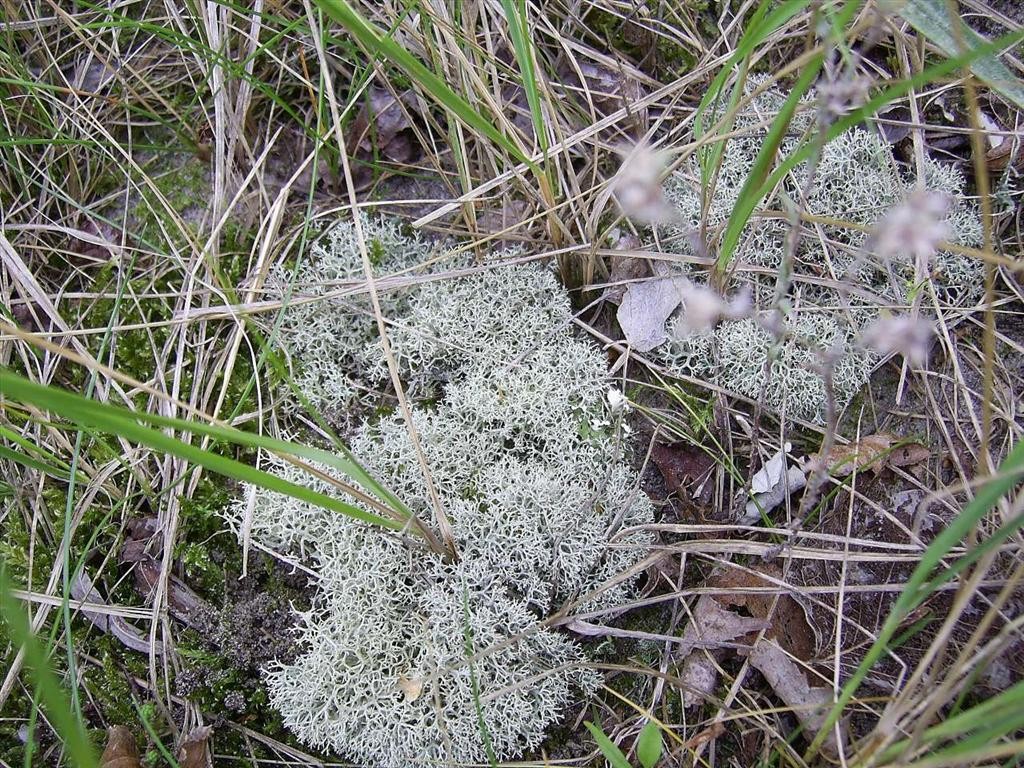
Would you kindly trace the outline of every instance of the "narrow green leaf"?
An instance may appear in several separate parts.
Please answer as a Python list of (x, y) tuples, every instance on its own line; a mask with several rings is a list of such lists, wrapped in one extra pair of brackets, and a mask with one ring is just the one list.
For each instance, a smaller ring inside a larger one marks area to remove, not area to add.
[(636, 754), (643, 768), (655, 768), (661, 757), (663, 747), (663, 743), (661, 730), (655, 722), (649, 721), (644, 727), (637, 740), (636, 747)]
[[(955, 5), (943, 0), (905, 0), (898, 11), (917, 31), (937, 45), (946, 55), (951, 57), (984, 43), (985, 39), (965, 24), (960, 16), (952, 16), (950, 12)], [(1024, 108), (1024, 83), (994, 55), (986, 55), (973, 61), (969, 68), (975, 75), (1020, 108)]]
[[(1020, 682), (992, 698), (984, 701), (961, 713), (929, 728), (918, 739), (904, 739), (893, 744), (884, 750), (878, 759), (879, 764), (899, 760), (907, 749), (929, 747), (933, 755), (950, 755), (970, 751), (997, 742), (1024, 727), (1024, 682)], [(951, 740), (953, 744), (938, 750), (935, 746)]]
[(0, 424), (0, 437), (6, 439), (22, 448), (26, 452), (38, 455), (50, 465), (63, 471), (65, 478), (70, 467), (68, 463), (62, 460), (46, 448), (22, 436), (8, 427)]
[(497, 768), (497, 758), (493, 748), (492, 740), (485, 719), (480, 694), (479, 682), (472, 660), (476, 653), (474, 646), (473, 634), (469, 604), (468, 590), (464, 577), (462, 586), (464, 645), (471, 683), (471, 690), (479, 728), (489, 766), (493, 768)]
[(248, 465), (174, 438), (157, 429), (138, 423), (145, 422), (159, 426), (212, 437), (239, 445), (260, 448), (325, 463), (342, 471), (352, 468), (348, 462), (324, 451), (297, 444), (243, 432), (237, 429), (132, 411), (101, 403), (49, 386), (37, 384), (5, 369), (0, 369), (0, 395), (25, 403), (30, 403), (79, 425), (90, 427), (183, 459), (223, 475), (373, 524), (394, 530), (403, 529), (402, 521), (381, 517), (330, 496), (314, 491)]
[(66, 481), (70, 476), (68, 471), (57, 467), (52, 464), (37, 459), (27, 453), (15, 451), (6, 446), (0, 444), (0, 458), (4, 458), (60, 480)]
[(90, 768), (96, 765), (96, 756), (82, 723), (74, 717), (62, 685), (50, 668), (47, 656), (32, 630), (29, 618), (19, 601), (13, 596), (7, 574), (6, 563), (0, 558), (0, 615), (15, 646), (20, 646), (23, 650), (26, 668), (34, 682), (47, 719), (62, 740), (71, 764), (79, 768)]
[(601, 752), (611, 765), (615, 768), (631, 768), (630, 764), (622, 752), (607, 736), (600, 727), (589, 721), (585, 721), (585, 725), (593, 736)]
[[(1017, 445), (1005, 458), (997, 474), (979, 488), (975, 497), (962, 511), (928, 546), (914, 571), (911, 575), (872, 645), (856, 670), (844, 687), (823, 726), (809, 748), (807, 759), (813, 757), (866, 677), (888, 648), (890, 641), (906, 617), (933, 592), (927, 588), (929, 580), (942, 561), (954, 547), (960, 545), (983, 517), (990, 511), (1001, 498), (1019, 483), (1024, 472), (1024, 442)], [(1024, 516), (1017, 516), (1015, 523), (1018, 528), (1024, 526)]]
[(525, 1), (521, 0), (517, 3), (513, 0), (502, 0), (502, 6), (505, 13), (508, 26), (521, 76), (521, 82), (527, 98), (537, 142), (543, 152), (548, 150), (547, 134), (544, 129), (544, 119), (535, 70), (535, 49), (528, 30)]
[(716, 262), (716, 270), (721, 273), (728, 267), (742, 232), (755, 208), (743, 205), (745, 198), (754, 196), (754, 191), (761, 189), (774, 161), (779, 147), (785, 136), (800, 100), (812, 86), (824, 61), (824, 54), (819, 54), (809, 61), (796, 84), (792, 88), (783, 106), (772, 123), (763, 144), (745, 181), (729, 219), (728, 225), (719, 250), (719, 256)]
[[(807, 0), (787, 0), (769, 14), (768, 10), (774, 0), (764, 0), (753, 15), (735, 51), (713, 80), (698, 107), (695, 119), (695, 137), (700, 138), (706, 135), (705, 122), (708, 112), (716, 114), (721, 93), (730, 74), (737, 71), (741, 74), (735, 82), (725, 113), (730, 116), (742, 94), (744, 75), (754, 50), (766, 37), (807, 7)], [(725, 147), (725, 140), (713, 143), (709, 150), (701, 154), (702, 183), (708, 185), (713, 170), (720, 163)], [(717, 129), (721, 133), (728, 133), (732, 127), (732, 117)]]
[(343, 26), (373, 55), (378, 55), (400, 67), (410, 77), (419, 84), (437, 101), (470, 128), (485, 136), (508, 152), (511, 156), (537, 172), (536, 166), (517, 145), (495, 127), (491, 122), (404, 48), (370, 22), (345, 0), (316, 0), (317, 4), (332, 18)]

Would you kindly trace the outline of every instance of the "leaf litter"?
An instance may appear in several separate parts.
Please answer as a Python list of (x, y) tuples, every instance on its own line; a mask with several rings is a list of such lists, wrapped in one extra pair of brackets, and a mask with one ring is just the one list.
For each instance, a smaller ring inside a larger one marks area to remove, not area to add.
[[(791, 709), (808, 736), (813, 738), (824, 722), (833, 699), (832, 688), (818, 684), (818, 678), (809, 671), (821, 642), (808, 608), (790, 592), (778, 593), (783, 575), (780, 569), (768, 564), (760, 564), (750, 569), (729, 568), (714, 573), (705, 584), (716, 593), (702, 595), (692, 609), (692, 620), (683, 635), (701, 636), (703, 648), (717, 641), (718, 649), (713, 653), (685, 652), (680, 671), (684, 706), (691, 707), (712, 696), (718, 685), (718, 665), (730, 648), (745, 658), (758, 670), (781, 701)], [(834, 733), (827, 737), (823, 748), (831, 754), (838, 753), (838, 743)], [(750, 616), (743, 615), (735, 609), (741, 609)]]

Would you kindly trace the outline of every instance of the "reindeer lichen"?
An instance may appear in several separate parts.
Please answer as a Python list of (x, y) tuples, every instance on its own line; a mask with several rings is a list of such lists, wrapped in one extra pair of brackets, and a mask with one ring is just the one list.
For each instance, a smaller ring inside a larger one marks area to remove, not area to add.
[[(821, 371), (830, 366), (836, 406), (841, 410), (865, 383), (877, 357), (858, 343), (862, 331), (885, 311), (913, 305), (925, 316), (979, 301), (984, 266), (977, 260), (953, 251), (939, 251), (924, 263), (907, 249), (891, 254), (878, 253), (873, 236), (890, 212), (923, 190), (939, 193), (950, 203), (940, 224), (954, 244), (977, 248), (982, 241), (978, 209), (964, 197), (964, 177), (959, 170), (926, 157), (921, 178), (898, 164), (888, 143), (876, 133), (854, 127), (823, 146), (810, 185), (808, 165), (798, 165), (743, 229), (731, 273), (750, 289), (755, 318), (723, 321), (710, 338), (698, 339), (684, 333), (675, 334), (657, 353), (677, 374), (705, 379), (791, 416), (821, 422), (828, 397)], [(724, 227), (785, 94), (752, 77), (746, 87), (747, 103), (734, 118), (738, 134), (727, 141), (710, 199), (703, 201), (701, 170), (695, 160), (683, 165), (666, 183), (666, 192), (676, 209), (679, 221), (668, 228), (662, 241), (681, 253), (690, 252), (696, 232), (707, 231), (712, 237)], [(780, 305), (776, 306), (776, 283), (788, 246), (789, 212), (795, 205), (802, 209), (802, 230), (792, 263), (792, 278)], [(793, 151), (801, 141), (813, 141), (814, 115), (809, 96), (801, 105), (782, 144), (783, 155)], [(677, 317), (669, 326), (686, 327)], [(773, 319), (776, 308), (781, 310), (781, 320)], [(765, 363), (774, 354), (770, 372)]]
[[(637, 527), (652, 521), (652, 506), (623, 460), (606, 400), (605, 363), (599, 348), (573, 335), (569, 299), (548, 271), (536, 265), (494, 266), (471, 276), (431, 278), (386, 299), (393, 350), (404, 380), (418, 380), (430, 398), (413, 404), (412, 419), (445, 515), (451, 521), (458, 554), (450, 559), (400, 537), (283, 496), (252, 491), (239, 498), (229, 518), (236, 529), (248, 525), (255, 540), (282, 551), (309, 570), (317, 592), (309, 611), (301, 614), (297, 660), (276, 665), (267, 673), (271, 698), (286, 723), (307, 745), (334, 750), (362, 765), (385, 767), (486, 761), (488, 742), (497, 760), (512, 759), (537, 746), (574, 697), (594, 690), (598, 679), (571, 638), (545, 625), (544, 618), (569, 601), (593, 611), (628, 599), (634, 578), (617, 578), (642, 558), (652, 536)], [(366, 322), (365, 305), (331, 297), (285, 315), (283, 336), (319, 402), (330, 407), (349, 402), (354, 390), (384, 376), (380, 345)], [(351, 440), (352, 452), (428, 526), (434, 526), (435, 511), (406, 422), (397, 412), (362, 425)], [(357, 258), (350, 224), (338, 224), (302, 269), (303, 283), (323, 293), (337, 282), (355, 279)], [(385, 268), (405, 268), (423, 257), (425, 245), (403, 237), (388, 224), (365, 221), (369, 234), (385, 245)], [(273, 472), (326, 493), (336, 492), (324, 478), (313, 479), (279, 459), (268, 457), (264, 462)]]

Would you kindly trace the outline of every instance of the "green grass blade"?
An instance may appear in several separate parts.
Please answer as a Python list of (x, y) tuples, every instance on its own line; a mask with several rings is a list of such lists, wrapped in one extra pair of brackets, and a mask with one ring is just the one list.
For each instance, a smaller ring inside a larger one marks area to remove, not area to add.
[[(898, 12), (920, 33), (932, 41), (949, 57), (986, 42), (981, 36), (965, 24), (960, 16), (951, 16), (951, 5), (945, 0), (905, 0)], [(1020, 108), (1024, 109), (1024, 84), (994, 55), (987, 55), (975, 60), (970, 67), (973, 74)]]
[[(951, 755), (969, 752), (996, 743), (1024, 727), (1024, 682), (1020, 682), (998, 695), (938, 724), (927, 729), (918, 740), (904, 739), (891, 745), (882, 752), (878, 759), (879, 764), (906, 758), (903, 752), (912, 747), (919, 749), (927, 748), (930, 756)], [(954, 741), (945, 747), (935, 748), (946, 741)]]
[(546, 131), (544, 129), (544, 119), (535, 68), (535, 48), (528, 30), (525, 0), (501, 0), (520, 72), (522, 85), (525, 92), (538, 145), (545, 154), (549, 148)]
[(26, 668), (34, 682), (47, 719), (62, 740), (71, 765), (77, 768), (91, 768), (97, 764), (96, 756), (81, 721), (74, 717), (61, 683), (50, 668), (46, 654), (32, 631), (28, 615), (12, 593), (7, 574), (6, 563), (0, 558), (0, 615), (15, 646), (23, 649)]
[(379, 56), (401, 68), (407, 75), (422, 86), (433, 98), (467, 126), (502, 148), (518, 161), (527, 165), (534, 173), (538, 172), (536, 166), (519, 147), (433, 72), (395, 41), (387, 36), (345, 0), (316, 0), (317, 5), (351, 34), (373, 55)]
[(20, 448), (20, 453), (0, 443), (0, 456), (4, 457), (61, 480), (67, 480), (70, 476), (70, 466), (65, 462), (44, 447), (36, 444), (4, 425), (0, 425), (0, 438), (9, 441)]
[(472, 660), (476, 653), (474, 643), (469, 604), (468, 589), (463, 578), (462, 596), (463, 600), (463, 614), (464, 646), (470, 677), (472, 696), (479, 729), (484, 746), (489, 766), (496, 768), (497, 764), (497, 758), (493, 748), (492, 740), (485, 719), (481, 699), (479, 682)]
[(186, 460), (222, 475), (338, 512), (361, 521), (395, 530), (403, 529), (403, 521), (381, 517), (327, 495), (316, 492), (235, 460), (184, 442), (140, 422), (212, 437), (238, 445), (269, 450), (327, 464), (343, 472), (353, 467), (348, 461), (318, 449), (243, 432), (237, 429), (132, 411), (93, 401), (51, 386), (37, 384), (7, 370), (0, 370), (0, 395), (49, 411), (77, 424), (120, 436), (130, 441)]
[[(743, 90), (743, 76), (755, 49), (766, 37), (806, 8), (806, 0), (788, 0), (769, 14), (768, 10), (773, 0), (764, 0), (755, 12), (735, 51), (713, 80), (701, 101), (695, 117), (695, 137), (699, 139), (706, 135), (705, 123), (708, 112), (716, 113), (721, 93), (730, 74), (736, 70), (741, 73), (733, 87), (725, 114), (726, 123), (718, 128), (722, 134), (731, 130), (732, 116)], [(713, 143), (708, 151), (701, 154), (702, 184), (709, 184), (712, 171), (721, 161), (725, 146), (725, 141)]]
[[(826, 131), (824, 139), (826, 144), (850, 128), (861, 123), (870, 115), (915, 88), (919, 88), (960, 68), (978, 59), (1024, 39), (1024, 31), (1019, 31), (1002, 37), (995, 41), (982, 44), (960, 55), (940, 62), (907, 79), (895, 83), (882, 91), (859, 108), (832, 123)], [(729, 263), (737, 245), (743, 229), (754, 211), (785, 175), (810, 157), (815, 150), (817, 140), (811, 140), (785, 158), (768, 177), (761, 186), (748, 195), (741, 194), (732, 212), (720, 248), (719, 262)]]
[(824, 54), (818, 54), (808, 62), (796, 84), (792, 88), (783, 106), (773, 121), (763, 144), (745, 181), (736, 204), (732, 212), (715, 267), (719, 273), (723, 273), (730, 263), (741, 233), (753, 211), (753, 206), (744, 216), (736, 210), (742, 207), (745, 199), (763, 186), (801, 98), (806, 94), (813, 84), (824, 61)]
[[(885, 652), (891, 640), (905, 618), (933, 592), (928, 586), (933, 573), (952, 549), (961, 544), (982, 518), (1019, 482), (1024, 471), (1024, 443), (1019, 443), (1003, 462), (998, 473), (979, 489), (976, 496), (962, 511), (929, 545), (893, 607), (870, 649), (844, 687), (823, 726), (809, 748), (808, 760), (816, 754), (827, 734), (834, 726), (868, 674)], [(1024, 518), (1018, 517), (1016, 523), (1019, 528), (1024, 523)]]

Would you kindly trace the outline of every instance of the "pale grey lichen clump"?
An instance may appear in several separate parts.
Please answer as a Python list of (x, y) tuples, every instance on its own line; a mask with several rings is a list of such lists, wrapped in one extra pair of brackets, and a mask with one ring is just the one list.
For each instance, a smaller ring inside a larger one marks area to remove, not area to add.
[[(915, 272), (915, 258), (909, 253), (882, 256), (874, 252), (870, 232), (919, 186), (914, 174), (899, 167), (887, 142), (872, 131), (854, 127), (823, 147), (809, 195), (804, 193), (808, 167), (799, 165), (783, 183), (781, 192), (760, 207), (775, 214), (755, 215), (744, 230), (736, 253), (735, 276), (750, 289), (757, 319), (726, 320), (707, 338), (670, 333), (671, 341), (659, 350), (661, 358), (675, 372), (708, 380), (793, 417), (819, 422), (824, 419), (826, 398), (821, 369), (825, 352), (832, 363), (836, 405), (842, 409), (865, 383), (877, 359), (858, 342), (861, 332), (884, 311), (897, 312), (917, 301), (917, 311), (926, 316), (939, 309), (969, 306), (980, 300), (984, 266), (974, 258), (942, 251), (930, 258), (925, 275)], [(736, 117), (736, 128), (743, 132), (727, 142), (718, 178), (707, 208), (706, 223), (709, 233), (725, 225), (764, 139), (768, 125), (783, 104), (786, 95), (771, 87), (755, 97)], [(981, 245), (981, 225), (977, 207), (964, 198), (965, 179), (959, 170), (926, 157), (922, 188), (946, 194), (951, 202), (945, 223), (951, 242), (975, 248)], [(793, 267), (794, 282), (784, 300), (784, 334), (767, 379), (765, 362), (776, 338), (763, 326), (773, 304), (777, 274), (784, 257), (789, 227), (783, 195), (812, 216), (860, 225), (859, 228), (805, 220)], [(687, 253), (701, 218), (700, 170), (694, 160), (675, 173), (666, 183), (666, 195), (678, 212), (680, 221), (662, 233), (661, 243), (672, 251)], [(816, 129), (812, 95), (804, 100), (781, 147), (783, 157)], [(747, 96), (764, 83), (760, 78), (748, 80)]]
[[(313, 406), (331, 416), (352, 405), (372, 390), (376, 380), (360, 373), (378, 367), (381, 361), (376, 345), (377, 325), (363, 287), (364, 273), (353, 225), (329, 227), (302, 257), (295, 270), (280, 263), (273, 268), (268, 284), (290, 303), (279, 335), (287, 337), (287, 350), (294, 364), (293, 381)], [(387, 260), (390, 273), (397, 276), (407, 275), (431, 256), (431, 246), (418, 238), (405, 235), (395, 221), (381, 219), (373, 223), (369, 244), (371, 261)], [(394, 317), (406, 312), (408, 293), (383, 285), (378, 292), (385, 317)], [(325, 311), (325, 296), (337, 311)], [(282, 402), (286, 407), (295, 405), (286, 399)]]
[[(254, 539), (300, 560), (315, 574), (316, 598), (301, 618), (300, 653), (295, 663), (276, 665), (268, 674), (270, 694), (286, 725), (310, 746), (334, 750), (362, 765), (389, 767), (487, 761), (486, 741), (500, 761), (536, 748), (576, 695), (592, 692), (598, 681), (571, 638), (540, 623), (566, 601), (581, 600), (587, 610), (628, 600), (634, 579), (615, 579), (644, 556), (651, 534), (629, 529), (652, 521), (652, 506), (620, 456), (606, 397), (605, 364), (600, 350), (572, 334), (569, 299), (550, 273), (537, 265), (495, 267), (473, 277), (431, 279), (389, 300), (395, 354), (404, 378), (424, 377), (432, 400), (412, 406), (419, 441), (456, 541), (459, 559), (446, 558), (384, 532), (285, 497), (261, 492), (247, 494), (236, 503), (231, 522), (240, 530), (248, 517)], [(309, 350), (316, 350), (318, 399), (325, 403), (350, 398), (360, 374), (350, 368), (350, 380), (322, 375), (325, 367), (361, 360), (369, 377), (381, 376), (379, 343), (359, 325), (364, 318), (348, 304), (330, 301), (284, 316), (284, 336), (297, 360), (310, 371)], [(430, 496), (403, 418), (394, 413), (361, 426), (350, 443), (353, 453), (428, 526), (435, 520)], [(351, 276), (359, 263), (349, 224), (338, 224), (309, 262), (304, 273), (311, 284), (324, 284), (328, 275)], [(384, 271), (422, 251), (422, 246), (399, 236), (386, 243)], [(272, 456), (266, 460), (276, 474), (311, 486), (310, 477)], [(396, 234), (390, 225), (366, 221), (370, 237), (381, 243)], [(311, 487), (331, 494), (331, 485), (319, 479)]]

